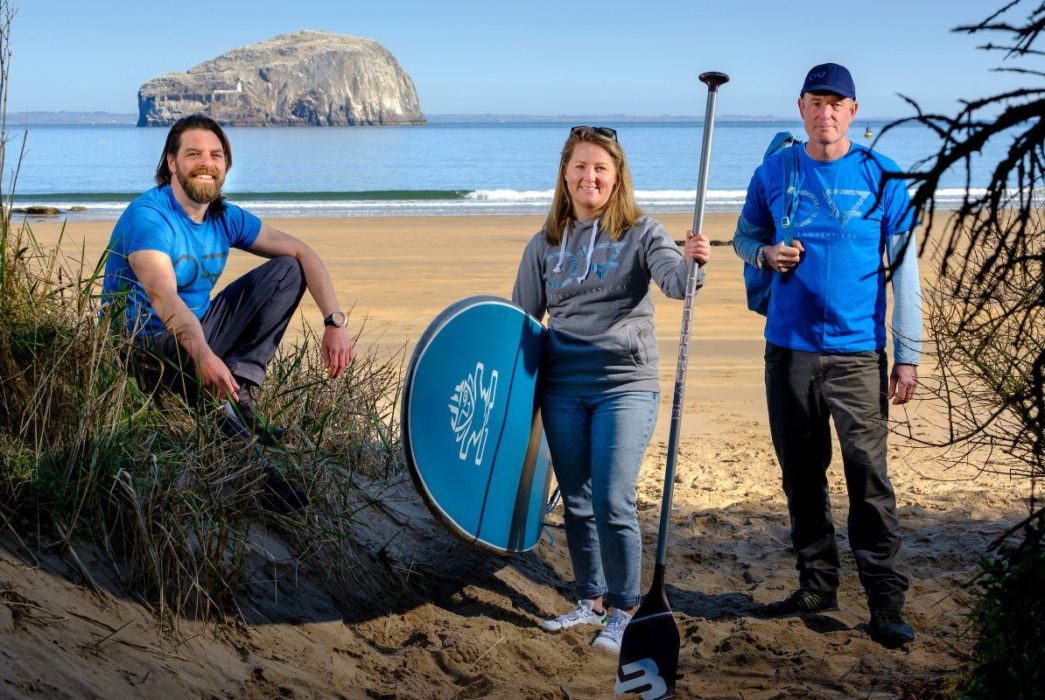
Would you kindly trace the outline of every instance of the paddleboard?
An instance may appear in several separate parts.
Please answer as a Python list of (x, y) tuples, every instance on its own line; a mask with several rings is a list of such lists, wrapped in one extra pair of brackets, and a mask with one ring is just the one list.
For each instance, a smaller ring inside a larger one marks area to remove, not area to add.
[(552, 471), (536, 393), (540, 360), (546, 333), (541, 323), (510, 302), (493, 296), (475, 296), (454, 303), (434, 319), (419, 340), (408, 366), (402, 398), (401, 423), (405, 457), (412, 479), (432, 513), (455, 534), (473, 544), (504, 554), (529, 551), (539, 540)]

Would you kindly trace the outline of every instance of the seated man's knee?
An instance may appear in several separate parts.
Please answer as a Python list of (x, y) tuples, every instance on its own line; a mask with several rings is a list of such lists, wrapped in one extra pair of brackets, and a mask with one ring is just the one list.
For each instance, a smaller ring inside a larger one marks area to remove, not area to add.
[(270, 266), (274, 274), (281, 276), (289, 280), (297, 280), (304, 284), (304, 276), (303, 269), (300, 262), (295, 258), (291, 256), (278, 256), (270, 260), (266, 265)]

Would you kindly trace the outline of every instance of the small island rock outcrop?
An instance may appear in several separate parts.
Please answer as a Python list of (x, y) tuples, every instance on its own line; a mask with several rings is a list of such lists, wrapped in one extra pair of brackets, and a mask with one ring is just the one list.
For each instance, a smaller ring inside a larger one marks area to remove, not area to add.
[(139, 126), (169, 126), (181, 117), (195, 113), (207, 114), (226, 126), (312, 126), (413, 125), (426, 123), (411, 79), (388, 50), (373, 40), (320, 31), (298, 31), (232, 50), (181, 73), (170, 73), (150, 80), (139, 89)]

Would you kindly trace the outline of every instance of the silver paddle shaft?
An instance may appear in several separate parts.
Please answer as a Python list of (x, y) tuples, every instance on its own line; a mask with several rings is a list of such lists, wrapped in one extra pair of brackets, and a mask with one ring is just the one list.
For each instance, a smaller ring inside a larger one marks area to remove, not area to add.
[[(691, 258), (689, 262), (676, 373), (669, 439), (656, 558), (656, 563), (663, 566), (666, 560), (667, 534), (670, 519), (680, 431), (688, 361), (688, 351), (692, 317), (693, 298), (695, 294), (698, 266)], [(730, 79), (724, 73), (708, 72), (700, 75), (700, 80), (708, 85), (708, 90), (701, 155), (692, 228), (695, 235), (700, 235), (702, 231), (713, 130), (718, 87)]]

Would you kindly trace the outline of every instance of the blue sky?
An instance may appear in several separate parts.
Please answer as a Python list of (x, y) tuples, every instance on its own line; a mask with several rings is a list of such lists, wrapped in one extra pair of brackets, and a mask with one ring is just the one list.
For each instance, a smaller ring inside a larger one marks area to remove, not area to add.
[[(855, 77), (862, 118), (893, 117), (911, 113), (896, 93), (914, 97), (927, 111), (956, 112), (959, 98), (976, 98), (1025, 84), (1028, 78), (989, 72), (1001, 63), (1001, 53), (976, 50), (988, 37), (952, 33), (953, 26), (978, 21), (1003, 3), (986, 0), (869, 0), (864, 3), (784, 2), (747, 0), (609, 1), (576, 4), (558, 0), (522, 2), (424, 0), (380, 1), (240, 0), (172, 3), (119, 0), (9, 0), (15, 8), (8, 112), (73, 110), (135, 113), (137, 89), (147, 80), (167, 72), (184, 71), (227, 50), (300, 29), (319, 29), (374, 39), (389, 49), (412, 77), (425, 113), (703, 115), (706, 92), (695, 76), (706, 70), (722, 70), (733, 77), (719, 97), (719, 115), (791, 115), (804, 72), (814, 64), (832, 60), (849, 66)], [(1021, 20), (1035, 5), (1027, 0), (1014, 13)]]

